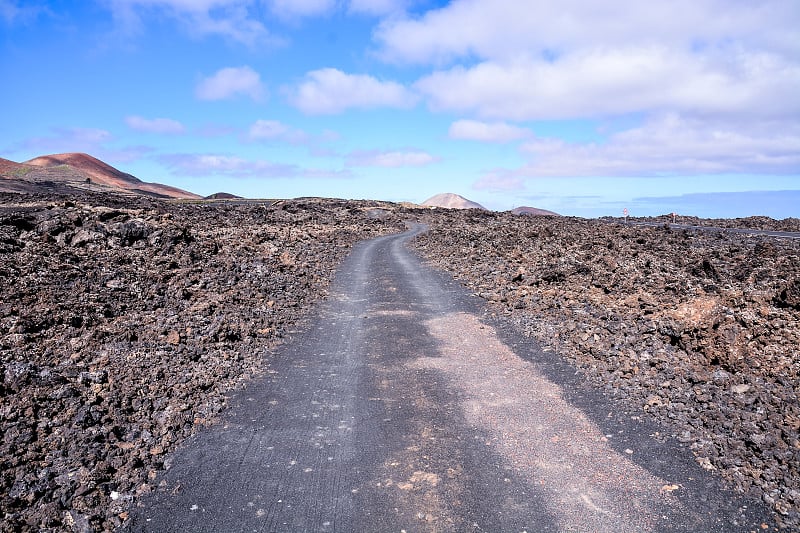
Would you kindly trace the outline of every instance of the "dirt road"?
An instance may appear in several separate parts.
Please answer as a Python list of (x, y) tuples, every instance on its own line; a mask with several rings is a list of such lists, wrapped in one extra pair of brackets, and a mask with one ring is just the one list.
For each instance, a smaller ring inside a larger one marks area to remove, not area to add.
[(190, 439), (175, 455), (158, 491), (144, 499), (128, 524), (132, 531), (529, 531), (615, 531), (751, 531), (759, 529), (767, 514), (762, 507), (720, 490), (714, 479), (693, 462), (690, 452), (587, 388), (569, 367), (483, 316), (480, 304), (450, 279), (423, 266), (403, 244), (422, 228), (416, 227), (401, 235), (378, 238), (358, 245), (338, 273), (331, 297), (296, 338), (271, 357), (269, 374), (235, 397), (222, 423)]

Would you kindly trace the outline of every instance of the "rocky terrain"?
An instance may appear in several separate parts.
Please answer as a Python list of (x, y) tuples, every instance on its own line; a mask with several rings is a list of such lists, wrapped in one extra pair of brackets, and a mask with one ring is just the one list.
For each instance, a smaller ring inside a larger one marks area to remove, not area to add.
[[(756, 495), (771, 505), (779, 522), (789, 529), (799, 529), (800, 485), (800, 408), (797, 401), (800, 359), (800, 241), (566, 218), (525, 216), (476, 210), (416, 209), (384, 203), (305, 199), (277, 202), (231, 201), (183, 203), (85, 192), (75, 196), (0, 195), (0, 531), (108, 531), (122, 524), (137, 497), (152, 490), (158, 472), (169, 466), (170, 452), (187, 436), (214, 421), (230, 392), (269, 370), (269, 351), (297, 327), (313, 303), (323, 296), (336, 266), (355, 241), (404, 228), (401, 220), (417, 218), (432, 227), (415, 244), (433, 265), (451, 272), (519, 330), (568, 358), (591, 383), (660, 422), (694, 451), (701, 466), (721, 473), (735, 489)], [(772, 229), (791, 229), (792, 221), (744, 219)]]
[(70, 198), (0, 195), (0, 504), (0, 531), (110, 531), (124, 522), (133, 499), (151, 490), (157, 472), (169, 465), (169, 453), (190, 434), (212, 422), (225, 403), (227, 393), (269, 369), (267, 351), (292, 331), (313, 302), (323, 297), (335, 268), (354, 242), (403, 227), (376, 203), (306, 200), (265, 203), (178, 204), (140, 198), (83, 195)]
[[(745, 228), (769, 231), (800, 232), (800, 218), (789, 218), (778, 220), (763, 216), (755, 216), (743, 218), (725, 219), (707, 219), (690, 216), (676, 216), (674, 220), (676, 224), (688, 226), (699, 226), (723, 228)], [(629, 217), (630, 222), (666, 224), (673, 224), (673, 217), (669, 215), (662, 215), (657, 217)], [(626, 219), (606, 217), (602, 220), (624, 223)]]
[[(734, 489), (759, 497), (773, 508), (777, 523), (790, 530), (800, 530), (800, 402), (800, 240), (632, 225), (561, 217), (520, 217), (507, 213), (437, 210), (422, 214), (432, 229), (416, 239), (415, 247), (436, 267), (447, 270), (522, 331), (548, 349), (557, 350), (607, 395), (638, 406), (642, 413), (663, 423), (678, 440), (691, 447), (701, 467), (719, 472)], [(709, 225), (742, 226), (784, 230), (795, 229), (796, 219), (775, 221), (760, 218), (703, 222)]]

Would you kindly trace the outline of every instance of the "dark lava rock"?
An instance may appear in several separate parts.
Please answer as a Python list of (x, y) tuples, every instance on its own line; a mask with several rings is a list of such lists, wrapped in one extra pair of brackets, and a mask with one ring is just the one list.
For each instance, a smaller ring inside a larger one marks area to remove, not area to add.
[[(487, 299), (497, 315), (506, 317), (523, 333), (561, 354), (582, 372), (586, 380), (664, 424), (677, 439), (690, 445), (701, 466), (719, 472), (735, 490), (750, 493), (771, 505), (778, 523), (794, 531), (800, 530), (800, 405), (798, 398), (800, 364), (800, 241), (735, 233), (626, 225), (608, 221), (562, 218), (516, 217), (506, 213), (463, 213), (455, 211), (419, 212), (417, 216), (431, 225), (431, 231), (417, 238), (416, 247), (436, 267), (447, 270), (475, 293)], [(691, 220), (691, 224), (798, 231), (798, 219), (780, 221), (757, 217), (731, 221)]]
[(800, 311), (800, 279), (795, 279), (781, 287), (775, 297), (774, 300), (775, 305)]
[(89, 194), (70, 198), (0, 195), (0, 494), (0, 531), (107, 531), (122, 525), (135, 498), (149, 491), (157, 472), (169, 465), (169, 452), (188, 436), (213, 421), (225, 404), (226, 394), (269, 368), (268, 350), (282, 341), (318, 298), (322, 298), (338, 263), (358, 240), (403, 229), (391, 203), (306, 200), (279, 203), (187, 204)]

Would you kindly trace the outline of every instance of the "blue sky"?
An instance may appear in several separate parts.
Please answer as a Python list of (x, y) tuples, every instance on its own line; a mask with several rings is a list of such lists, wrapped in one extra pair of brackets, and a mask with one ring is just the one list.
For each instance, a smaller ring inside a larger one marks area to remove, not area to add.
[(326, 196), (420, 202), (439, 192), (455, 192), (497, 210), (529, 205), (577, 216), (620, 215), (624, 207), (634, 215), (683, 214), (718, 217), (768, 215), (777, 218), (800, 215), (800, 5), (794, 0), (678, 0), (667, 2), (568, 0), (452, 0), (94, 0), (74, 1), (0, 0), (0, 156), (20, 162), (47, 153), (84, 151), (144, 180), (165, 183), (205, 195), (222, 190), (249, 197)]

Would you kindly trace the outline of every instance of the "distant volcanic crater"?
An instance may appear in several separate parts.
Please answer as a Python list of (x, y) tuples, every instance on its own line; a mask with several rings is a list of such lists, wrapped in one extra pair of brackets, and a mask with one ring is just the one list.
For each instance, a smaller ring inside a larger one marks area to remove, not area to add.
[(243, 197), (235, 195), (231, 193), (223, 192), (219, 192), (211, 194), (205, 197), (206, 200), (217, 200), (236, 199), (240, 199)]
[(515, 215), (540, 216), (562, 216), (555, 212), (538, 208), (526, 206), (521, 206), (511, 210), (511, 213)]
[(200, 196), (187, 191), (163, 184), (143, 182), (131, 174), (125, 173), (94, 157), (84, 153), (64, 153), (36, 157), (23, 163), (18, 163), (5, 159), (0, 159), (0, 191), (15, 192), (51, 192), (55, 190), (84, 190), (146, 195), (167, 198), (198, 199)]
[(421, 204), (422, 206), (455, 209), (476, 209), (487, 210), (486, 208), (479, 204), (454, 193), (440, 193), (428, 199)]

